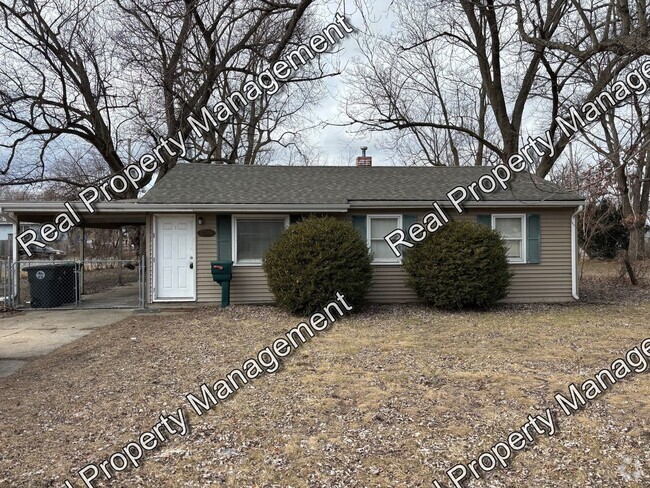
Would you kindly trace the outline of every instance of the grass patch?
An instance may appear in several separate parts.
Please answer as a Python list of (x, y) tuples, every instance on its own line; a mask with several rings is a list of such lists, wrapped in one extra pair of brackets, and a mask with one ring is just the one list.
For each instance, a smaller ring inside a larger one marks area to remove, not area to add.
[[(114, 326), (103, 328), (32, 363), (16, 374), (0, 381), (0, 413), (4, 421), (0, 462), (0, 486), (59, 487), (88, 462), (99, 462), (155, 424), (161, 412), (172, 412), (181, 405), (189, 416), (192, 432), (185, 438), (177, 438), (149, 456), (142, 467), (117, 474), (116, 486), (348, 487), (431, 486), (435, 478), (447, 487), (445, 471), (460, 462), (468, 462), (548, 407), (555, 407), (554, 394), (588, 378), (647, 337), (650, 302), (641, 303), (557, 305), (507, 307), (488, 313), (442, 313), (420, 306), (376, 307), (340, 322), (286, 359), (280, 372), (258, 378), (225, 403), (199, 418), (186, 404), (184, 394), (198, 392), (199, 383), (215, 381), (293, 327), (299, 320), (270, 307), (233, 307), (225, 311), (204, 310), (178, 315), (134, 316)], [(558, 487), (574, 486), (647, 487), (650, 479), (650, 382), (646, 373), (621, 382), (574, 417), (557, 416), (560, 432), (550, 439), (545, 436), (515, 458), (510, 470), (497, 470), (489, 478), (468, 484), (473, 487), (503, 486)]]

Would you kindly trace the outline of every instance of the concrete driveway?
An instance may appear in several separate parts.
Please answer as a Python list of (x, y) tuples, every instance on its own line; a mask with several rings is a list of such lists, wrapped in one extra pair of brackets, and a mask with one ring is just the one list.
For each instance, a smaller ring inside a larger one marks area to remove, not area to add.
[(93, 329), (118, 322), (133, 313), (132, 310), (113, 310), (89, 310), (31, 311), (23, 312), (0, 319), (0, 377), (7, 376), (16, 371), (30, 359), (47, 354), (61, 346), (89, 334)]

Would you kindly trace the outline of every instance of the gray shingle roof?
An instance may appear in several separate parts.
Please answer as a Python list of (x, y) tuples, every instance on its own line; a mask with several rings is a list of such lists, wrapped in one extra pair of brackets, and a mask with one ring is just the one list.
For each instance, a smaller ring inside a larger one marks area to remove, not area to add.
[[(194, 204), (345, 204), (352, 201), (420, 201), (429, 202), (446, 200), (446, 194), (456, 186), (469, 184), (491, 171), (492, 167), (311, 167), (178, 164), (139, 201), (143, 203)], [(577, 193), (563, 190), (551, 183), (528, 173), (522, 173), (511, 181), (508, 191), (496, 191), (483, 197), (484, 201), (578, 201), (583, 200)]]

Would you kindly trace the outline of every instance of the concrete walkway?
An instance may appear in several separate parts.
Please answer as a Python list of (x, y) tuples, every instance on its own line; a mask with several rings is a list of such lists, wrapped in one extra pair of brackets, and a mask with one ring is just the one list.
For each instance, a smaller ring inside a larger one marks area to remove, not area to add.
[(133, 310), (77, 310), (26, 311), (4, 318), (0, 318), (0, 377), (7, 376), (18, 370), (30, 359), (47, 354), (61, 346), (89, 334), (93, 329), (118, 322), (131, 314)]
[(116, 286), (102, 292), (82, 295), (81, 303), (79, 305), (80, 308), (86, 308), (90, 309), (95, 308), (130, 308), (131, 310), (137, 308), (139, 304), (139, 294), (138, 283), (129, 283), (122, 286)]

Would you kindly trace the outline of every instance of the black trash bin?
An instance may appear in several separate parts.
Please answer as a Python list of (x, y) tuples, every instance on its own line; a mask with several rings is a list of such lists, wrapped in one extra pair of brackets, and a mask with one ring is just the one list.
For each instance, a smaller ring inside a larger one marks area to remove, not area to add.
[(53, 308), (58, 307), (64, 304), (75, 303), (79, 298), (78, 273), (76, 273), (76, 263), (62, 263), (60, 264), (36, 265), (24, 268), (28, 273), (28, 278), (30, 286), (31, 298), (30, 304), (32, 308)]

